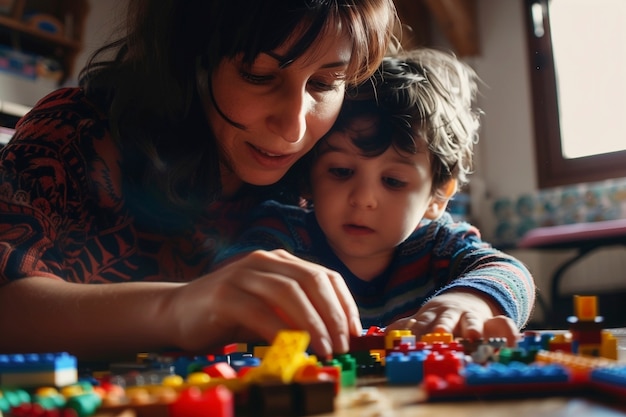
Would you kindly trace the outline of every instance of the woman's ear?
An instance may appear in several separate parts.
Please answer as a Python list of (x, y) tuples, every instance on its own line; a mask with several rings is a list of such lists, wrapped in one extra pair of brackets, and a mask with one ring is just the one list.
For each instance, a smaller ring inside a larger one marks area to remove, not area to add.
[(435, 220), (441, 216), (447, 207), (448, 202), (451, 197), (456, 193), (457, 189), (457, 179), (451, 179), (438, 190), (432, 198), (428, 208), (427, 209), (424, 217), (431, 220)]

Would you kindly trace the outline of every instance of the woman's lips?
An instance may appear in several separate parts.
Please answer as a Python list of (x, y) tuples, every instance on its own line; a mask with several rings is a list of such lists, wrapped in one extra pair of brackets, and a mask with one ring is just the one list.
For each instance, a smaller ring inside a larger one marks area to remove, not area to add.
[(290, 154), (279, 154), (270, 152), (257, 147), (251, 144), (248, 144), (252, 155), (255, 160), (262, 166), (269, 169), (273, 169), (289, 167), (293, 162), (297, 159), (298, 155), (294, 153)]

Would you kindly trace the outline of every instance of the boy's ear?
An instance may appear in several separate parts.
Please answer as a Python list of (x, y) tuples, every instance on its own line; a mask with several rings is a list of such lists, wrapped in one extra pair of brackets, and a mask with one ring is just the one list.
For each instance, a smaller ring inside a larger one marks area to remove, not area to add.
[(424, 217), (431, 220), (435, 220), (441, 216), (447, 207), (448, 202), (451, 197), (456, 193), (457, 189), (457, 183), (456, 179), (451, 179), (443, 186), (441, 188), (436, 195), (433, 196), (428, 208), (427, 209)]

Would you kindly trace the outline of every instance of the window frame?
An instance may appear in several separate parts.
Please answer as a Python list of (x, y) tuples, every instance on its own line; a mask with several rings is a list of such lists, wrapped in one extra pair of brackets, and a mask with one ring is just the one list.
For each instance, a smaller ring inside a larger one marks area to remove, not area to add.
[[(552, 47), (548, 7), (549, 0), (523, 0), (527, 39), (528, 63), (531, 76), (532, 103), (534, 123), (535, 158), (537, 174), (538, 188), (540, 189), (626, 177), (626, 150), (571, 159), (564, 158), (562, 152), (556, 77)], [(539, 39), (534, 34), (534, 23), (532, 13), (532, 6), (537, 3), (542, 5), (544, 35)]]

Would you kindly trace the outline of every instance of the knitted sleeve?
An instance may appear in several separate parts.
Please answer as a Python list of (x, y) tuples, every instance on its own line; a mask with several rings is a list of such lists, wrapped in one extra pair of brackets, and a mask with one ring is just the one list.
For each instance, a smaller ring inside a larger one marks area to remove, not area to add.
[(433, 272), (440, 283), (439, 289), (434, 295), (458, 288), (469, 288), (490, 296), (506, 315), (515, 321), (519, 328), (525, 326), (533, 309), (536, 289), (533, 277), (525, 265), (519, 260), (512, 256), (494, 248), (488, 243), (481, 240), (480, 232), (476, 227), (464, 222), (454, 222), (448, 215), (428, 226), (434, 240), (433, 253)]

